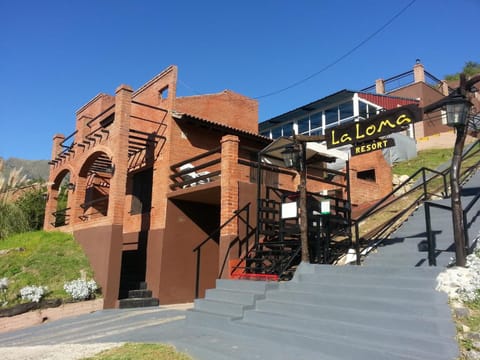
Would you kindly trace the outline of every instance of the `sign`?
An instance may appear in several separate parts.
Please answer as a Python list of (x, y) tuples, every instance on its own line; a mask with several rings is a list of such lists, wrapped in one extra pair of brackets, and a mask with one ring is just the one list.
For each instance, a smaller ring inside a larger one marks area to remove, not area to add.
[(399, 132), (404, 130), (414, 123), (422, 120), (421, 111), (416, 104), (412, 104), (383, 112), (376, 116), (370, 118), (366, 120), (348, 124), (329, 129), (325, 133), (327, 148), (333, 148), (348, 145), (353, 145), (357, 143), (372, 140), (395, 132)]
[(282, 203), (281, 206), (281, 218), (284, 219), (295, 218), (298, 216), (297, 203), (298, 202), (291, 202), (289, 203)]
[(395, 145), (394, 139), (388, 138), (386, 139), (377, 139), (372, 141), (356, 144), (351, 148), (351, 154), (352, 156), (359, 155), (371, 152), (377, 150), (379, 150), (387, 148), (392, 147)]

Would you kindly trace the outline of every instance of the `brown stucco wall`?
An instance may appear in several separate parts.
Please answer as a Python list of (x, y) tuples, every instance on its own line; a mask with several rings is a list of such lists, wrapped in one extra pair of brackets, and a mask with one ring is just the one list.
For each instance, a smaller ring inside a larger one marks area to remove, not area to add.
[[(196, 254), (192, 250), (205, 239), (208, 235), (218, 224), (218, 213), (213, 206), (204, 205), (197, 203), (177, 202), (169, 200), (167, 206), (166, 215), (168, 227), (164, 229), (151, 231), (149, 236), (147, 262), (147, 281), (155, 296), (159, 297), (161, 304), (191, 302), (195, 297), (196, 261)], [(218, 246), (214, 241), (210, 241), (202, 248), (200, 270), (200, 295), (203, 296), (205, 289), (214, 287), (217, 275), (218, 251)]]
[(82, 247), (86, 254), (94, 271), (95, 279), (102, 289), (102, 293), (104, 297), (104, 308), (113, 308), (117, 306), (117, 302), (119, 289), (121, 262), (121, 258), (123, 237), (121, 225), (108, 226), (95, 227), (74, 231), (74, 237)]

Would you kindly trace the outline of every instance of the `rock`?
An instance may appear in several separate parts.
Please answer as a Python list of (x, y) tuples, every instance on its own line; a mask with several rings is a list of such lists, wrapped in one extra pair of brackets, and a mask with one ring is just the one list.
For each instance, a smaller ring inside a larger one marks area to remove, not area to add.
[(470, 312), (468, 308), (461, 307), (459, 308), (454, 308), (454, 311), (455, 317), (460, 319), (463, 318), (467, 318), (470, 316)]

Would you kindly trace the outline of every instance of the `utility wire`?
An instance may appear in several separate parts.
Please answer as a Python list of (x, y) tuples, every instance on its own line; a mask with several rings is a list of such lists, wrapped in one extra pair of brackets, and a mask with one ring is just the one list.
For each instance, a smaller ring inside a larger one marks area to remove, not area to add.
[(357, 50), (386, 28), (406, 11), (410, 7), (418, 0), (413, 0), (404, 7), (384, 24), (374, 32), (350, 50), (333, 61), (322, 68), (318, 71), (288, 86), (283, 88), (260, 96), (254, 97), (254, 99), (261, 99), (275, 95), (283, 92), (299, 85), (324, 72), (346, 58)]

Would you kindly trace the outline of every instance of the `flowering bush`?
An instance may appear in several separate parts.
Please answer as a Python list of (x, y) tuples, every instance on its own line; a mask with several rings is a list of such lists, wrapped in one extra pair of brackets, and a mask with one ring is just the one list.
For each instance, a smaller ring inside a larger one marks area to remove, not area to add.
[(8, 287), (9, 283), (8, 278), (4, 277), (5, 278), (0, 278), (0, 293), (1, 297), (0, 298), (2, 302), (1, 301), (0, 306), (4, 306), (8, 304), (8, 302), (6, 299), (6, 294)]
[(437, 289), (446, 292), (451, 299), (457, 299), (464, 302), (470, 302), (479, 299), (480, 281), (480, 248), (477, 246), (473, 253), (467, 256), (466, 261), (466, 267), (452, 267), (441, 273), (437, 278), (438, 284)]
[(38, 286), (26, 286), (20, 290), (20, 293), (22, 300), (26, 300), (38, 303), (46, 293), (47, 289), (46, 287)]
[(6, 291), (8, 288), (9, 282), (7, 278), (5, 276), (4, 278), (0, 278), (0, 291)]
[(99, 287), (94, 280), (87, 281), (80, 279), (75, 280), (71, 281), (64, 284), (64, 290), (75, 300), (87, 300), (93, 298), (95, 293)]

